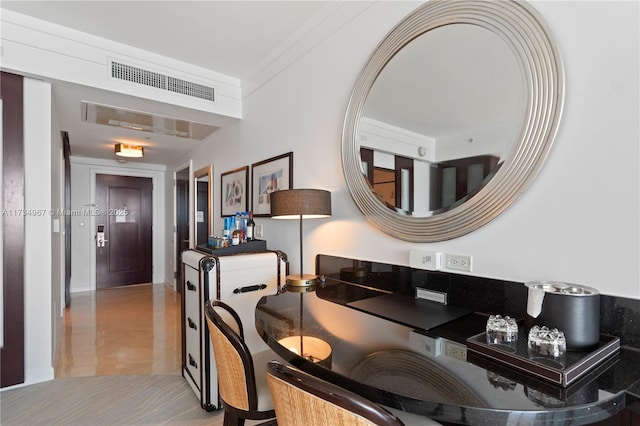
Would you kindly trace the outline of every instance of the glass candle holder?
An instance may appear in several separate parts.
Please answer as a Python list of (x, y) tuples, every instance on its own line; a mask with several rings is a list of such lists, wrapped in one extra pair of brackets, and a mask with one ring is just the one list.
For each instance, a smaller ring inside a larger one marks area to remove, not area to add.
[(547, 364), (551, 363), (555, 366), (564, 366), (564, 360), (566, 352), (566, 339), (564, 333), (555, 328), (550, 329), (545, 326), (534, 326), (529, 330), (528, 341), (528, 349), (529, 357), (534, 360), (540, 361)]
[(500, 315), (491, 315), (487, 321), (486, 328), (486, 340), (488, 344), (501, 344), (510, 345), (513, 343), (517, 342), (518, 336), (518, 326), (515, 319), (508, 316), (503, 317)]

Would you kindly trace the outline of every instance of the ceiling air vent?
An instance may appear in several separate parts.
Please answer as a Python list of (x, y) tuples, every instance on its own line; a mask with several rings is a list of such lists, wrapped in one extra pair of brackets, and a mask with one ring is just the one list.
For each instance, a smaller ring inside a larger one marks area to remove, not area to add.
[(113, 61), (111, 63), (111, 77), (172, 92), (210, 101), (215, 103), (215, 89), (204, 85), (180, 79), (155, 72), (121, 63)]

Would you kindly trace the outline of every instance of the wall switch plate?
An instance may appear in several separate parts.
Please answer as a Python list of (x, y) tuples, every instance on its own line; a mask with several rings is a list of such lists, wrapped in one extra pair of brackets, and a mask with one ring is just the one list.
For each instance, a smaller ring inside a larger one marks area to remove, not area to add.
[(429, 270), (438, 270), (442, 268), (442, 253), (433, 251), (419, 250), (411, 250), (409, 254), (410, 259), (409, 260), (410, 266), (415, 268)]
[(451, 254), (446, 254), (446, 268), (449, 269), (465, 271), (472, 271), (472, 256), (457, 255)]
[(426, 355), (430, 357), (436, 357), (442, 354), (442, 339), (438, 337), (434, 338), (420, 333), (415, 331), (411, 331), (409, 335), (409, 339), (410, 347), (420, 353)]

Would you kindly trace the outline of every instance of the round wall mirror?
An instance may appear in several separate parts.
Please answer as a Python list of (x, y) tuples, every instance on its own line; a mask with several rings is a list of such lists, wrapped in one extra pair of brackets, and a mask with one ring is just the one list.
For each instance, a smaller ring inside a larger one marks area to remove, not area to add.
[(363, 214), (377, 227), (391, 236), (412, 242), (434, 242), (458, 237), (479, 228), (503, 212), (518, 196), (538, 171), (552, 144), (561, 115), (564, 92), (562, 62), (549, 33), (535, 10), (523, 2), (507, 2), (432, 0), (411, 13), (390, 32), (370, 57), (355, 84), (347, 110), (343, 132), (342, 149), (343, 170), (350, 193)]

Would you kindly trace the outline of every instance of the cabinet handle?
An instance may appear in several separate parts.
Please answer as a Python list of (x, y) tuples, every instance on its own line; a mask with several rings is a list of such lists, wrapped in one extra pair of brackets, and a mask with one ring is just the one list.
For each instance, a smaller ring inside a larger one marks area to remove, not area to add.
[(196, 291), (196, 286), (189, 281), (187, 281), (186, 284), (188, 290), (192, 291)]
[(197, 368), (197, 364), (194, 358), (193, 358), (191, 354), (189, 354), (189, 364), (194, 367)]
[(191, 328), (195, 330), (197, 330), (197, 326), (195, 322), (189, 317), (188, 318), (188, 326)]
[(254, 291), (262, 290), (266, 288), (268, 286), (265, 284), (257, 284), (259, 285), (254, 285), (237, 288), (233, 290), (233, 293), (236, 294)]

